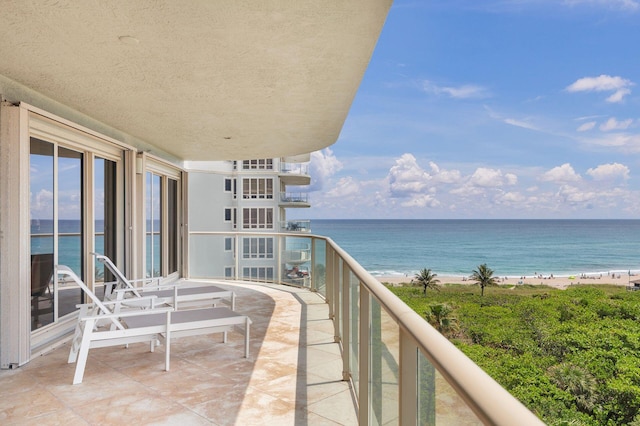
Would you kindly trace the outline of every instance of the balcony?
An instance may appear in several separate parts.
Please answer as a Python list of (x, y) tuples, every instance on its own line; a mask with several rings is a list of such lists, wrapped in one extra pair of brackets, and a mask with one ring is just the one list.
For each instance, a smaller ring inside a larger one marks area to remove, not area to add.
[[(162, 372), (164, 355), (163, 346), (149, 354), (147, 345), (133, 345), (129, 348), (104, 348), (91, 350), (83, 384), (72, 386), (73, 366), (66, 363), (68, 348), (66, 344), (16, 370), (0, 372), (0, 417), (7, 422), (28, 421), (64, 422), (113, 423), (124, 422), (246, 424), (312, 424), (334, 422), (338, 424), (500, 424), (542, 424), (536, 417), (426, 322), (373, 277), (330, 239), (317, 236), (295, 237), (273, 234), (284, 249), (275, 258), (292, 261), (307, 274), (302, 286), (247, 282), (239, 279), (220, 281), (215, 284), (237, 291), (237, 311), (251, 316), (253, 322), (249, 360), (240, 357), (242, 333), (231, 333), (227, 345), (214, 338), (189, 337), (178, 340), (172, 348), (172, 371)], [(238, 237), (245, 234), (210, 233), (199, 236), (215, 247), (221, 238)], [(270, 280), (281, 283), (288, 282), (283, 270)], [(236, 244), (234, 258), (241, 261)]]
[(307, 233), (311, 232), (311, 220), (290, 220), (288, 221), (284, 221), (280, 222), (281, 231), (286, 232)]
[(309, 208), (310, 204), (308, 199), (310, 195), (307, 193), (280, 193), (280, 207), (291, 208)]
[(280, 162), (279, 176), (282, 182), (287, 185), (309, 185), (311, 181), (309, 173), (309, 167), (308, 163), (294, 163)]

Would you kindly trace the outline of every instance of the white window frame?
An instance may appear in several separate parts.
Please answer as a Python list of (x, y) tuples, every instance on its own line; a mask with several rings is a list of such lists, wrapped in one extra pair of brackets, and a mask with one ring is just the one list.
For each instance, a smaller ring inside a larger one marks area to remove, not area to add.
[(273, 170), (273, 158), (266, 158), (268, 159), (263, 159), (243, 160), (242, 165), (242, 170)]
[(235, 278), (235, 266), (225, 266), (224, 269), (224, 277), (227, 278), (231, 278), (231, 279)]
[(274, 259), (274, 239), (270, 237), (243, 237), (243, 246), (242, 259)]
[(243, 267), (243, 274), (242, 279), (252, 281), (260, 281), (264, 282), (273, 281), (274, 277), (274, 268), (269, 266), (253, 266), (251, 267)]
[(273, 229), (273, 221), (274, 209), (270, 207), (253, 207), (251, 208), (243, 208), (243, 221), (242, 225), (243, 229)]
[(273, 199), (273, 178), (243, 178), (243, 199)]

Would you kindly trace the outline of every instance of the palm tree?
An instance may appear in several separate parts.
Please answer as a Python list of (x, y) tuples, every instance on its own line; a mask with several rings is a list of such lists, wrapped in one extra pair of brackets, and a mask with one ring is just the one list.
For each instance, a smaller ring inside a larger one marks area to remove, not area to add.
[(596, 402), (595, 396), (597, 388), (597, 380), (589, 371), (579, 366), (576, 366), (569, 363), (564, 363), (553, 366), (548, 370), (551, 380), (560, 388), (570, 393), (575, 399), (577, 407), (585, 412), (589, 413), (593, 412)]
[(451, 316), (453, 312), (453, 308), (447, 304), (441, 303), (436, 304), (432, 304), (428, 306), (429, 310), (425, 312), (425, 316), (428, 322), (442, 334), (448, 338), (455, 336), (459, 330), (457, 319)]
[(485, 287), (490, 286), (494, 286), (498, 284), (497, 279), (493, 277), (494, 271), (485, 264), (481, 264), (472, 273), (471, 280), (476, 282), (481, 288), (481, 296), (483, 296)]
[(432, 273), (431, 269), (424, 268), (416, 274), (414, 278), (411, 283), (415, 285), (419, 285), (423, 286), (423, 294), (426, 295), (426, 289), (433, 289), (439, 291), (439, 284), (440, 280), (436, 279), (437, 275), (438, 274)]

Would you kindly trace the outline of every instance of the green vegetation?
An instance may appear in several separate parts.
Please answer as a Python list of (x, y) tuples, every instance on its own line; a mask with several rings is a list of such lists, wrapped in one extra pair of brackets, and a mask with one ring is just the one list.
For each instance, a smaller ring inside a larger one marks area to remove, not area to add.
[(554, 425), (603, 425), (640, 424), (640, 292), (629, 292), (617, 285), (575, 286), (562, 290), (541, 286), (498, 286), (485, 296), (474, 287), (465, 285), (443, 285), (440, 292), (430, 293), (426, 298), (420, 289), (413, 287), (390, 287), (392, 291), (439, 330), (497, 381), (547, 423)]

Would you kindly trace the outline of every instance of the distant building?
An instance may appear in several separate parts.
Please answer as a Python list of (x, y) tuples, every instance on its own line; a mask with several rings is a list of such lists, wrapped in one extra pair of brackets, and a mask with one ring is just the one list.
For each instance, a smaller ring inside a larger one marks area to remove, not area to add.
[[(189, 275), (195, 278), (230, 278), (250, 280), (290, 282), (304, 285), (304, 281), (308, 279), (308, 263), (310, 259), (310, 247), (301, 247), (299, 243), (287, 250), (284, 246), (285, 259), (277, 255), (281, 245), (287, 245), (286, 238), (273, 237), (273, 233), (291, 233), (298, 234), (310, 232), (310, 220), (287, 220), (287, 209), (310, 208), (309, 197), (305, 187), (310, 183), (308, 168), (310, 154), (291, 157), (219, 162), (188, 162), (184, 165), (189, 169), (189, 212), (190, 254)], [(219, 251), (212, 252), (211, 247), (217, 247)], [(235, 258), (237, 244), (239, 259)]]

